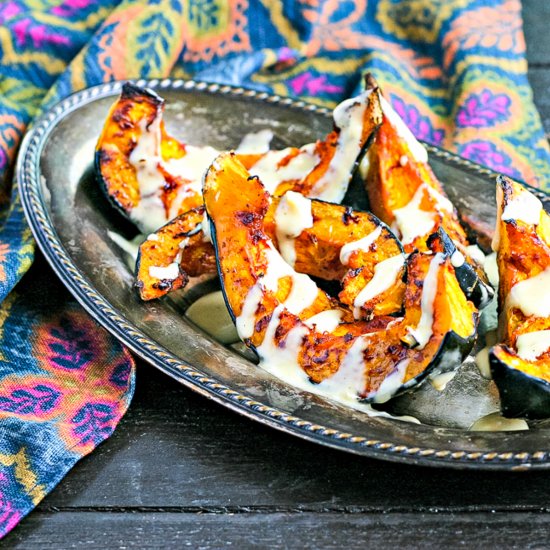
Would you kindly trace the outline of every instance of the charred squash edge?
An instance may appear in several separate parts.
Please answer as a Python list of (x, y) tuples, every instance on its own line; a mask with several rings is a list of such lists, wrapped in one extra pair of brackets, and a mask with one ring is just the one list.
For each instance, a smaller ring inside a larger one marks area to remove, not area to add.
[(542, 378), (532, 376), (506, 363), (503, 358), (496, 356), (499, 351), (516, 356), (514, 351), (503, 344), (490, 349), (489, 357), (491, 373), (501, 398), (501, 409), (503, 416), (513, 418), (523, 417), (530, 419), (543, 419), (550, 417), (550, 381)]
[[(485, 274), (479, 266), (471, 264), (466, 254), (463, 254), (465, 258), (464, 263), (458, 267), (454, 266), (457, 279), (466, 297), (480, 310), (486, 307), (494, 297), (495, 291), (488, 281)], [(444, 252), (451, 258), (455, 252), (459, 252), (455, 244), (442, 227), (440, 227), (437, 232), (431, 235), (427, 241), (429, 247), (437, 235), (443, 245)]]
[[(520, 417), (532, 419), (541, 419), (550, 417), (550, 380), (530, 375), (506, 362), (506, 359), (516, 358), (520, 361), (527, 363), (538, 363), (538, 361), (530, 362), (521, 359), (514, 350), (504, 344), (498, 344), (490, 350), (489, 357), (491, 373), (500, 395), (501, 401), (501, 410), (504, 416), (515, 418)], [(502, 187), (504, 196), (513, 192), (513, 185), (522, 185), (503, 176), (497, 176), (497, 185)], [(500, 215), (497, 222), (502, 224), (515, 223), (514, 221), (506, 222), (500, 221)], [(499, 324), (505, 320), (505, 315), (500, 315)], [(528, 188), (524, 188), (526, 192), (531, 192)], [(498, 229), (503, 232), (503, 226)], [(499, 303), (499, 310), (503, 305)], [(549, 212), (545, 209), (546, 215)]]
[(106, 151), (102, 148), (102, 143), (105, 127), (110, 120), (116, 108), (121, 100), (133, 101), (137, 98), (144, 98), (152, 103), (157, 110), (163, 108), (165, 102), (164, 99), (151, 89), (139, 87), (131, 82), (125, 82), (122, 87), (120, 95), (115, 103), (110, 107), (109, 112), (104, 122), (101, 133), (98, 139), (94, 156), (94, 170), (96, 179), (98, 182), (102, 191), (112, 205), (127, 219), (133, 224), (135, 224), (130, 215), (130, 211), (117, 197), (117, 193), (111, 189), (112, 185), (105, 176), (102, 168), (102, 164), (105, 160)]
[[(472, 349), (477, 333), (477, 325), (479, 318), (477, 311), (474, 306), (472, 314), (472, 322), (473, 330), (466, 338), (462, 338), (452, 330), (446, 332), (443, 336), (440, 344), (432, 359), (422, 372), (401, 386), (393, 393), (392, 398), (416, 388), (430, 376), (436, 374), (457, 370), (461, 365), (464, 359)], [(219, 278), (221, 282), (222, 292), (227, 309), (234, 323), (236, 323), (237, 318), (230, 304), (224, 281), (223, 269), (222, 268), (215, 222), (210, 215), (207, 207), (207, 212), (213, 244), (216, 256), (216, 262)], [(453, 361), (447, 365), (445, 362), (445, 357), (446, 353), (454, 354), (457, 350), (459, 354), (459, 360)], [(376, 401), (376, 396), (358, 399), (358, 401), (369, 403)], [(249, 343), (249, 346), (257, 356), (257, 351), (255, 346)], [(449, 258), (448, 254), (444, 252), (445, 258)]]

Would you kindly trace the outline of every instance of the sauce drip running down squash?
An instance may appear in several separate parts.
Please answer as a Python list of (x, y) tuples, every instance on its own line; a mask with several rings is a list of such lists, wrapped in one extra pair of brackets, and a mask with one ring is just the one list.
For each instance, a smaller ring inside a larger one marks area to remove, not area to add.
[(256, 351), (264, 368), (283, 378), (303, 377), (319, 387), (334, 386), (335, 394), (345, 391), (364, 401), (384, 402), (393, 396), (417, 385), (429, 376), (457, 368), (474, 343), (478, 309), (463, 294), (448, 252), (429, 251), (412, 253), (406, 260), (406, 283), (403, 298), (403, 315), (398, 317), (382, 315), (356, 320), (348, 307), (327, 295), (307, 275), (298, 273), (283, 259), (266, 231), (265, 222), (271, 198), (257, 177), (251, 176), (234, 154), (228, 153), (218, 157), (206, 174), (204, 186), (204, 197), (223, 290), (230, 312), (234, 316), (240, 338)]

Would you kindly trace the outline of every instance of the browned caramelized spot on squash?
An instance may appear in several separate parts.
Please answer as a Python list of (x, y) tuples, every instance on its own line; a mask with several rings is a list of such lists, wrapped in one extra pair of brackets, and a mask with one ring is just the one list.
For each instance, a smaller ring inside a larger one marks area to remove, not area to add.
[[(383, 121), (376, 134), (368, 153), (369, 159), (369, 167), (365, 183), (372, 212), (391, 227), (395, 220), (395, 211), (408, 205), (413, 199), (421, 186), (427, 185), (438, 194), (446, 198), (443, 188), (428, 164), (415, 159), (405, 139), (399, 135), (398, 131), (384, 114)], [(451, 212), (437, 207), (438, 203), (437, 197), (425, 190), (419, 206), (422, 210), (434, 213), (434, 225), (427, 234), (418, 236), (410, 243), (404, 243), (406, 253), (416, 250), (427, 251), (426, 242), (427, 237), (441, 226), (452, 240), (461, 245), (468, 245), (465, 232), (460, 223), (455, 208)]]
[[(130, 162), (130, 156), (142, 133), (142, 126), (150, 126), (157, 117), (161, 117), (164, 107), (164, 100), (151, 91), (126, 82), (123, 87), (121, 94), (110, 110), (96, 146), (96, 159), (98, 176), (108, 196), (127, 214), (138, 205), (141, 197), (135, 168)], [(161, 124), (161, 154), (164, 161), (181, 158), (185, 153), (185, 146), (168, 135), (165, 130), (163, 121)], [(166, 194), (165, 204), (169, 209), (169, 200), (178, 182), (174, 182)]]
[(545, 319), (525, 316), (521, 310), (515, 307), (506, 308), (506, 300), (514, 286), (521, 282), (536, 276), (550, 267), (550, 217), (545, 211), (541, 212), (539, 224), (530, 224), (518, 219), (505, 221), (501, 219), (503, 210), (521, 193), (528, 193), (520, 185), (506, 178), (500, 178), (498, 184), (501, 195), (498, 206), (499, 210), (497, 235), (498, 245), (497, 262), (499, 273), (499, 309), (502, 314), (500, 318), (500, 326), (503, 343), (514, 348), (518, 335), (550, 327), (550, 319)]
[[(290, 349), (297, 368), (302, 368), (314, 383), (319, 383), (336, 373), (342, 365), (350, 349), (359, 338), (367, 338), (368, 344), (364, 352), (365, 386), (363, 397), (368, 397), (379, 389), (383, 381), (396, 370), (402, 361), (407, 361), (403, 382), (424, 378), (431, 368), (439, 367), (449, 369), (458, 365), (472, 346), (477, 318), (477, 309), (464, 297), (448, 255), (439, 254), (413, 253), (407, 260), (409, 270), (405, 295), (405, 317), (398, 319), (380, 315), (371, 321), (353, 321), (351, 313), (316, 287), (311, 295), (311, 281), (302, 283), (287, 268), (280, 269), (282, 258), (273, 248), (265, 228), (264, 218), (269, 209), (269, 196), (257, 179), (249, 180), (249, 187), (242, 188), (249, 175), (233, 154), (219, 156), (205, 177), (204, 195), (207, 211), (214, 224), (218, 266), (226, 299), (238, 325), (241, 319), (252, 319), (250, 337), (245, 336), (245, 343), (260, 349), (266, 345), (279, 355)], [(426, 274), (437, 259), (437, 269), (432, 277), (435, 285), (430, 333), (422, 349), (413, 349), (403, 342), (411, 329), (417, 328), (423, 315), (422, 296)], [(329, 331), (320, 332), (306, 323), (313, 315), (335, 309), (340, 312), (342, 321)], [(287, 301), (294, 291), (294, 284), (305, 286), (309, 295), (300, 311), (292, 312)], [(251, 214), (243, 224), (243, 211)]]
[[(137, 262), (136, 285), (143, 300), (149, 300), (158, 298), (173, 290), (181, 288), (187, 284), (189, 276), (194, 277), (202, 274), (215, 272), (216, 265), (213, 247), (210, 242), (205, 242), (202, 231), (197, 231), (197, 226), (203, 221), (204, 211), (204, 205), (176, 218), (141, 244)], [(181, 255), (180, 265), (180, 274), (176, 280), (162, 283), (150, 275), (150, 267), (165, 267), (178, 260), (178, 255)]]

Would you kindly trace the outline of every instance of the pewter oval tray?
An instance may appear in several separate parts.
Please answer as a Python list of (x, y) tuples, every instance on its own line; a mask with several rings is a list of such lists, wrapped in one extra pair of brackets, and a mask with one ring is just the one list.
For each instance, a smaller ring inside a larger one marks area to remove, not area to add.
[[(40, 248), (66, 286), (93, 317), (142, 358), (190, 388), (247, 417), (299, 437), (361, 455), (411, 463), (462, 468), (497, 469), (550, 468), (550, 421), (532, 425), (528, 432), (472, 432), (467, 429), (478, 417), (498, 410), (498, 396), (492, 382), (482, 378), (470, 358), (442, 393), (427, 384), (416, 392), (395, 400), (391, 405), (394, 413), (414, 415), (423, 423), (418, 425), (385, 418), (375, 418), (292, 387), (263, 371), (240, 354), (214, 341), (186, 320), (183, 309), (210, 286), (203, 283), (158, 302), (142, 303), (132, 289), (133, 275), (122, 250), (108, 237), (108, 231), (115, 231), (130, 239), (136, 232), (109, 205), (96, 184), (92, 169), (94, 146), (109, 109), (122, 84), (112, 83), (82, 91), (64, 100), (37, 121), (24, 139), (17, 165), (17, 178), (27, 218)], [(138, 81), (158, 91), (167, 101), (165, 119), (169, 132), (189, 143), (211, 145), (220, 149), (235, 148), (245, 133), (270, 127), (274, 134), (273, 148), (310, 143), (331, 128), (331, 116), (327, 110), (300, 102), (238, 88), (185, 81)], [(492, 226), (495, 216), (494, 173), (437, 148), (429, 147), (431, 163), (463, 217), (473, 223), (482, 233)], [(360, 207), (363, 194), (357, 190), (346, 198)], [(550, 197), (538, 191), (548, 210)]]

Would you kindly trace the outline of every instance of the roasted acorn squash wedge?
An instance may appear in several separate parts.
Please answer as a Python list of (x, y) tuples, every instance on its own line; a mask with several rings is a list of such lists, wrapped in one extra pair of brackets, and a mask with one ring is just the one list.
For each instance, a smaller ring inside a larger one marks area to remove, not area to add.
[[(290, 190), (282, 197), (271, 197), (264, 221), (264, 229), (284, 258), (296, 271), (327, 280), (342, 280), (343, 284), (340, 301), (353, 307), (358, 318), (395, 314), (402, 309), (404, 290), (405, 257), (401, 245), (389, 228), (370, 213), (355, 211), (348, 207), (306, 198)], [(195, 276), (215, 271), (214, 248), (199, 229), (203, 223), (203, 206), (176, 218), (147, 239), (140, 247), (137, 265), (137, 285), (142, 299), (147, 300), (157, 298), (186, 284), (186, 275)], [(168, 270), (178, 277), (172, 282), (156, 277), (168, 274)]]
[(460, 285), (468, 300), (472, 301), (476, 308), (482, 309), (488, 305), (494, 296), (494, 291), (487, 278), (485, 271), (475, 262), (467, 260), (467, 255), (462, 253), (457, 247), (454, 242), (440, 226), (437, 232), (428, 238), (427, 244), (431, 249), (446, 253), (450, 258)]
[[(140, 88), (130, 83), (124, 83), (120, 97), (110, 110), (96, 146), (95, 160), (96, 172), (100, 184), (107, 196), (118, 209), (144, 231), (153, 231), (165, 222), (171, 201), (179, 183), (167, 173), (167, 178), (159, 169), (158, 163), (181, 159), (185, 154), (185, 146), (166, 134), (162, 117), (165, 101), (151, 90)], [(143, 156), (149, 156), (148, 160), (133, 155), (138, 143), (142, 143)], [(138, 171), (147, 185), (139, 187)], [(197, 205), (190, 205), (188, 210)]]
[(504, 415), (510, 417), (544, 418), (550, 415), (550, 217), (544, 209), (540, 200), (524, 187), (504, 177), (498, 177), (497, 186), (498, 219), (493, 245), (496, 250), (500, 281), (499, 292), (499, 331), (501, 343), (493, 348), (489, 354), (491, 371), (501, 397), (501, 407)]
[[(428, 164), (428, 156), (425, 147), (419, 143), (388, 101), (381, 95), (383, 120), (368, 151), (362, 170), (365, 176), (365, 184), (372, 212), (396, 231), (407, 252), (415, 250), (426, 251), (426, 238), (441, 226), (452, 240), (465, 247), (468, 243), (466, 235), (459, 221), (456, 210), (446, 195), (440, 183)], [(368, 76), (367, 84), (377, 90), (377, 84), (372, 77)]]
[(201, 224), (204, 219), (204, 204), (173, 220), (154, 233), (150, 234), (144, 242), (140, 245), (136, 265), (136, 283), (140, 296), (144, 300), (156, 299), (170, 292), (184, 287), (190, 278), (208, 273), (214, 273), (216, 269), (214, 251), (210, 240), (205, 239)]
[(450, 258), (444, 253), (414, 253), (409, 256), (404, 318), (378, 316), (368, 321), (355, 321), (347, 309), (324, 294), (307, 275), (297, 273), (280, 255), (267, 234), (264, 221), (269, 209), (270, 196), (257, 178), (252, 177), (231, 153), (217, 158), (205, 176), (204, 195), (224, 295), (241, 339), (256, 351), (264, 368), (294, 384), (310, 384), (309, 390), (327, 392), (340, 400), (344, 394), (350, 399), (381, 402), (420, 383), (429, 375), (456, 368), (473, 345), (478, 311), (465, 297), (456, 278)]
[[(211, 147), (186, 145), (167, 135), (162, 118), (165, 101), (152, 91), (128, 83), (123, 86), (121, 95), (110, 111), (96, 147), (96, 172), (103, 188), (111, 201), (145, 233), (150, 233), (178, 215), (202, 204), (201, 184), (204, 173), (218, 152)], [(272, 186), (272, 192), (279, 195), (290, 189), (312, 196), (335, 202), (341, 202), (361, 154), (381, 121), (381, 114), (377, 90), (371, 90), (339, 105), (334, 112), (335, 127), (325, 140), (299, 148), (292, 147), (281, 151), (271, 151), (265, 154), (242, 154), (239, 159), (249, 168)]]

